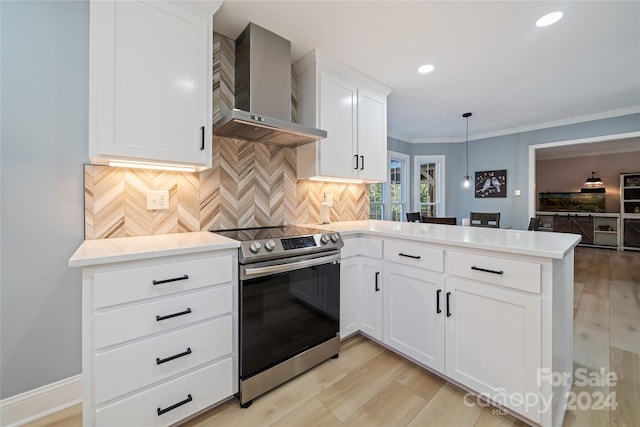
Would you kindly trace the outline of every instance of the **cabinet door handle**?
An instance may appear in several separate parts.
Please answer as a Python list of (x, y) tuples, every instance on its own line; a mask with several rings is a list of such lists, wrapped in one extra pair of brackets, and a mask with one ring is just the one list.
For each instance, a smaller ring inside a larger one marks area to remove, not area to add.
[(156, 315), (156, 321), (160, 321), (188, 314), (189, 314), (193, 311), (189, 308), (188, 308), (184, 311), (175, 313), (163, 316)]
[(156, 358), (156, 362), (158, 366), (159, 365), (173, 360), (178, 358), (183, 357), (192, 353), (192, 351), (189, 346), (185, 352), (179, 353), (168, 357), (164, 359)]
[(503, 275), (505, 271), (501, 271), (486, 269), (474, 266), (472, 266), (471, 269), (473, 270), (485, 272), (499, 275)]
[(421, 259), (421, 256), (410, 255), (408, 254), (400, 253), (397, 255), (404, 257), (410, 258), (418, 260)]
[(201, 148), (199, 149), (204, 150), (205, 148), (205, 126), (201, 126)]
[(189, 276), (185, 274), (185, 275), (178, 277), (168, 279), (158, 280), (154, 280), (152, 281), (153, 285), (155, 285), (173, 282), (178, 281), (185, 280), (189, 279)]
[(188, 397), (184, 400), (168, 407), (164, 409), (159, 408), (158, 406), (157, 411), (158, 416), (177, 408), (183, 405), (192, 401), (193, 399), (191, 394), (188, 394)]
[(436, 299), (437, 303), (436, 312), (438, 314), (440, 314), (442, 311), (440, 307), (440, 297), (442, 290), (440, 289), (439, 288), (436, 292)]
[(360, 170), (364, 170), (365, 165), (364, 160), (364, 156), (362, 155), (360, 156), (361, 160), (361, 165)]
[(355, 160), (355, 166), (354, 170), (358, 170), (359, 166), (357, 165), (359, 164), (358, 161), (359, 156), (356, 154), (355, 156), (354, 154)]
[(380, 272), (376, 272), (375, 275), (375, 290), (376, 292), (380, 291), (379, 284), (379, 278)]
[(447, 317), (451, 317), (450, 306), (450, 298), (451, 292), (447, 292), (446, 295), (446, 315)]

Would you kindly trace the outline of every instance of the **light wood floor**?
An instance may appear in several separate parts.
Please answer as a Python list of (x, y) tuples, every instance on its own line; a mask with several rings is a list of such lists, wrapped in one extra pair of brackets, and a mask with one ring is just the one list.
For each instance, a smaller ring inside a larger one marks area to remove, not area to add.
[[(362, 336), (357, 336), (343, 342), (339, 359), (328, 361), (257, 399), (249, 409), (241, 409), (235, 399), (225, 403), (188, 422), (185, 426), (230, 426), (239, 427), (262, 426), (461, 426), (523, 426), (521, 422), (492, 408), (469, 407), (463, 403), (463, 391)], [(616, 392), (617, 408), (613, 410), (570, 410), (565, 414), (564, 427), (640, 427), (640, 252), (618, 251), (578, 247), (575, 253), (574, 368), (585, 367), (590, 373), (601, 368), (617, 374), (616, 387), (574, 387), (575, 392), (587, 391), (590, 397), (599, 391), (605, 396), (611, 391)], [(78, 405), (35, 422), (28, 426), (81, 426), (81, 409)]]

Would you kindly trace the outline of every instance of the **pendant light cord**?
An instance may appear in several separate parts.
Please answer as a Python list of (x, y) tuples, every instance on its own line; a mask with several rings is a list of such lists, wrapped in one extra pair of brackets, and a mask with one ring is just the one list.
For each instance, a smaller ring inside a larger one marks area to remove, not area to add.
[(468, 160), (468, 121), (469, 119), (467, 115), (466, 120), (466, 176), (470, 176), (468, 174), (469, 169), (468, 164), (469, 163)]
[(463, 118), (466, 118), (466, 138), (465, 142), (466, 158), (466, 172), (465, 179), (466, 181), (470, 181), (469, 171), (468, 150), (468, 124), (469, 117), (473, 114), (470, 112), (462, 114)]

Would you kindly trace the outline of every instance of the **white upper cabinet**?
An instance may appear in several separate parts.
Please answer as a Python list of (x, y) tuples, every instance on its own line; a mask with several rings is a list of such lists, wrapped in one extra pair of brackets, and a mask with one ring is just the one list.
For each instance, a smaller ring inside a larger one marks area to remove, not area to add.
[(358, 90), (358, 143), (357, 152), (359, 156), (359, 165), (358, 178), (366, 180), (377, 180), (386, 181), (387, 159), (387, 130), (386, 125), (387, 121), (386, 96), (382, 96), (374, 92), (362, 88)]
[(201, 8), (188, 1), (149, 2), (141, 1), (92, 1), (90, 9), (90, 103), (89, 154), (92, 163), (107, 164), (111, 161), (122, 161), (193, 166), (198, 170), (211, 167), (212, 122), (212, 63), (213, 13), (220, 3), (203, 2)]
[(386, 181), (387, 109), (387, 97), (390, 92), (389, 88), (365, 75), (323, 55), (316, 51), (313, 51), (294, 65), (297, 76), (298, 114), (298, 121), (305, 125), (321, 128), (327, 131), (327, 138), (312, 144), (307, 144), (297, 148), (297, 178), (321, 177), (366, 180), (364, 181)]
[[(321, 129), (327, 130), (327, 138), (316, 143), (307, 145), (310, 152), (315, 152), (318, 145), (319, 148), (320, 174), (329, 176), (352, 177), (351, 172), (354, 168), (354, 155), (357, 151), (357, 112), (355, 100), (357, 99), (357, 87), (330, 74), (322, 72), (319, 77), (320, 81), (320, 97), (322, 101), (319, 106), (321, 122), (317, 126), (325, 126)], [(314, 160), (310, 156), (308, 163), (312, 164)]]

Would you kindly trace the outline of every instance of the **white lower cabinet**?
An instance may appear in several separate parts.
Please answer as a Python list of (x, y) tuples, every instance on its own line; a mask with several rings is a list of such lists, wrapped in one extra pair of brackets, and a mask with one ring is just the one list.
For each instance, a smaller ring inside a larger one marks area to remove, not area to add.
[(444, 370), (444, 323), (442, 301), (438, 301), (444, 287), (444, 278), (443, 274), (391, 262), (384, 262), (384, 290), (383, 297), (384, 303), (383, 342), (394, 349), (427, 366), (439, 371)]
[(174, 424), (231, 396), (238, 391), (238, 315), (237, 250), (222, 250), (194, 254), (170, 256), (89, 266), (83, 269), (83, 425), (142, 425), (157, 426)]
[(373, 338), (382, 341), (382, 288), (383, 284), (382, 269), (382, 260), (365, 257), (360, 257), (361, 271), (361, 278), (360, 309), (359, 326), (360, 331)]
[(178, 330), (128, 345), (120, 346), (116, 349), (97, 352), (95, 359), (95, 380), (96, 402), (99, 404), (151, 383), (163, 380), (187, 370), (232, 353), (232, 325), (230, 315), (217, 319), (208, 321), (182, 330)]
[[(360, 268), (359, 257), (351, 257), (341, 260), (340, 271), (340, 336), (342, 340), (358, 331), (360, 294)], [(346, 238), (344, 243), (347, 244)]]
[(363, 332), (375, 339), (382, 340), (381, 324), (382, 320), (382, 300), (381, 296), (382, 278), (382, 240), (363, 237), (347, 237), (343, 239), (345, 245), (342, 250), (341, 271), (340, 330), (341, 340), (359, 331)]
[(95, 424), (99, 426), (162, 426), (171, 425), (210, 406), (214, 402), (218, 402), (230, 396), (234, 385), (235, 377), (232, 359), (227, 358), (220, 361), (144, 391), (120, 400), (113, 404), (99, 408), (97, 411)]
[(444, 341), (446, 345), (445, 374), (452, 379), (469, 387), (479, 393), (484, 394), (532, 420), (540, 423), (540, 388), (537, 383), (538, 369), (541, 365), (541, 304), (540, 297), (454, 277), (447, 277), (445, 290), (449, 303), (445, 301), (446, 331)]
[[(383, 260), (356, 255), (358, 247), (351, 244), (346, 250), (350, 256), (343, 263), (342, 285), (346, 287), (341, 303), (346, 309), (350, 334), (359, 331), (424, 366), (538, 423), (545, 424), (540, 396), (548, 394), (538, 383), (538, 369), (544, 366), (542, 352), (542, 265), (540, 260), (474, 251), (467, 252), (454, 248), (385, 238)], [(361, 250), (371, 255), (371, 245), (354, 238)], [(359, 292), (359, 305), (356, 296)]]
[[(541, 376), (544, 372), (570, 374), (573, 368), (572, 341), (573, 253), (561, 258), (508, 253), (504, 250), (486, 250), (397, 238), (363, 235), (349, 236), (344, 239), (341, 284), (341, 336), (360, 332), (443, 377), (524, 418), (528, 422), (546, 427), (561, 425), (565, 411), (564, 399), (570, 390), (570, 384), (556, 384)], [(476, 404), (478, 398), (473, 396), (468, 402)]]

